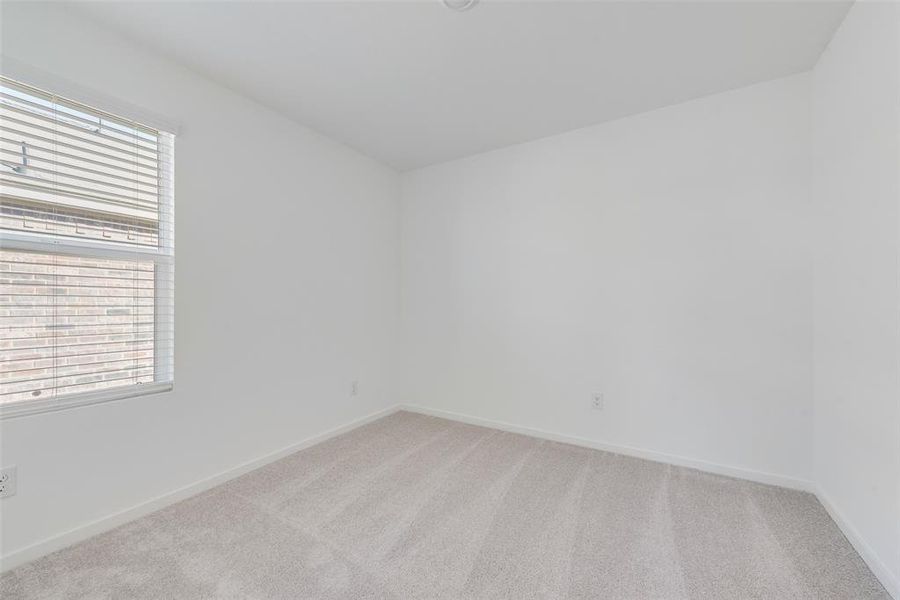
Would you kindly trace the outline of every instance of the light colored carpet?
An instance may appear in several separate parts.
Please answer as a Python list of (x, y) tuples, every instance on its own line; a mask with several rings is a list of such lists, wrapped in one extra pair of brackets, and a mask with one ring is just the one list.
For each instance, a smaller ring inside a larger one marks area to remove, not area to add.
[(403, 411), (300, 452), (195, 497), (20, 568), (0, 577), (0, 598), (181, 599), (208, 598), (239, 599), (561, 599), (890, 599), (812, 495), (410, 413)]

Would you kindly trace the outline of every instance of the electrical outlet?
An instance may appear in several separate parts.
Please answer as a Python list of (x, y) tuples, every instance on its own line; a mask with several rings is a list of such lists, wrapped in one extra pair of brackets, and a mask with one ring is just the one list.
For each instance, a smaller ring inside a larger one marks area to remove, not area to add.
[(602, 393), (597, 392), (593, 394), (592, 399), (592, 408), (595, 410), (602, 410), (604, 407), (604, 398)]
[(16, 494), (16, 482), (17, 484), (16, 470), (16, 466), (13, 466), (0, 469), (0, 498), (12, 496)]
[(351, 386), (351, 396), (357, 396), (359, 391), (358, 380), (353, 380)]

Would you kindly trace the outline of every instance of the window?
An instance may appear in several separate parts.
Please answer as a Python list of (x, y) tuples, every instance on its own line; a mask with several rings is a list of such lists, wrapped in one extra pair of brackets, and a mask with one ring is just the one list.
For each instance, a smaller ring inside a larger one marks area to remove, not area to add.
[(174, 377), (174, 304), (173, 181), (174, 136), (0, 76), (0, 415), (16, 415), (171, 389)]

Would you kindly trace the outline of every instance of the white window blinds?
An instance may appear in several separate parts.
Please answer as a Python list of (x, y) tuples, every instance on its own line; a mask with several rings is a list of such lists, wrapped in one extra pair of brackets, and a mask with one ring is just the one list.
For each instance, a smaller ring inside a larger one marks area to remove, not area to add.
[(7, 415), (22, 407), (47, 408), (170, 388), (174, 377), (174, 302), (173, 183), (174, 136), (6, 78), (0, 78), (0, 377), (0, 407)]

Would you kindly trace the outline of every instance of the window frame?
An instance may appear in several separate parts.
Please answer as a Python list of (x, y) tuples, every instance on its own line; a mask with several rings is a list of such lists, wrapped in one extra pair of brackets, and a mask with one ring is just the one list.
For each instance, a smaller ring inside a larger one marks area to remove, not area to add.
[[(174, 239), (168, 241), (169, 252), (161, 239), (159, 248), (136, 248), (94, 241), (53, 238), (33, 233), (7, 230), (0, 233), (0, 249), (14, 251), (26, 251), (104, 259), (151, 261), (155, 264), (154, 306), (171, 302), (171, 313), (155, 321), (154, 340), (174, 331)], [(0, 73), (4, 76), (56, 95), (155, 129), (161, 133), (173, 136), (167, 189), (160, 194), (160, 235), (174, 235), (174, 172), (175, 168), (174, 139), (181, 129), (176, 122), (132, 105), (92, 91), (8, 57), (4, 56)], [(165, 367), (172, 369), (168, 380), (136, 385), (127, 385), (100, 390), (66, 394), (60, 397), (19, 400), (0, 405), (0, 420), (23, 416), (53, 412), (102, 403), (174, 391), (174, 338), (166, 355), (172, 361)], [(154, 366), (162, 364), (160, 359), (161, 345), (155, 344)], [(163, 286), (170, 281), (171, 292)]]

